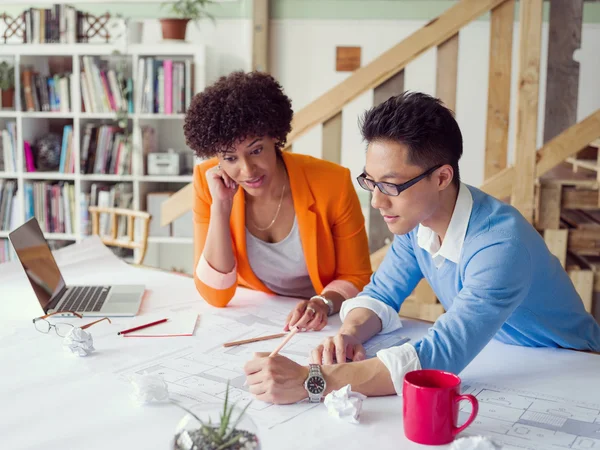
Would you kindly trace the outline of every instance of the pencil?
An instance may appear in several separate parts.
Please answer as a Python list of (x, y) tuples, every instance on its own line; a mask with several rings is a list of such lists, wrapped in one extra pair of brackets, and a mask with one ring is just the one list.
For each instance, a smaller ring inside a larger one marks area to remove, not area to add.
[(248, 339), (244, 340), (228, 342), (223, 344), (223, 347), (229, 347), (246, 344), (255, 342), (267, 340), (274, 339), (285, 336), (288, 333), (280, 333), (278, 334), (270, 335), (253, 338)]
[(117, 334), (120, 335), (135, 331), (149, 327), (162, 323), (166, 322), (168, 319), (166, 318), (164, 319), (163, 319), (136, 327), (118, 332)]
[(285, 338), (278, 346), (278, 347), (273, 350), (269, 356), (271, 357), (276, 355), (290, 340), (299, 330), (298, 327), (293, 327), (291, 331), (289, 332)]

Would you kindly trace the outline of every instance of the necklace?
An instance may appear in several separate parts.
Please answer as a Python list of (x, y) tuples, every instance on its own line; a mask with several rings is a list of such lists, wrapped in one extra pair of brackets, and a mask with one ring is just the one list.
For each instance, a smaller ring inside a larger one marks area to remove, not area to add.
[(282, 203), (283, 198), (284, 196), (287, 178), (286, 176), (286, 181), (284, 181), (281, 195), (279, 205), (278, 205), (276, 213), (270, 224), (266, 227), (262, 228), (263, 227), (258, 227), (254, 221), (251, 221), (254, 223), (252, 223), (254, 227), (255, 228), (260, 231), (264, 231), (267, 230), (272, 227), (278, 217)]

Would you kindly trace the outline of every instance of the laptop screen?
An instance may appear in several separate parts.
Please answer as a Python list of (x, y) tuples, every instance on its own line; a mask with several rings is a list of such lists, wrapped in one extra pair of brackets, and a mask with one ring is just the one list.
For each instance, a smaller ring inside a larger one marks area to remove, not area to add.
[(32, 218), (16, 229), (9, 234), (9, 238), (30, 282), (35, 293), (43, 309), (46, 311), (54, 297), (66, 286), (53, 256), (36, 219)]

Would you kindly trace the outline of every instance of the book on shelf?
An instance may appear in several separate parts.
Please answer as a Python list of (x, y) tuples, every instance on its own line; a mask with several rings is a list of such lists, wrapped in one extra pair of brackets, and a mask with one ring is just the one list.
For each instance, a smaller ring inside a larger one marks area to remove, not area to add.
[[(81, 202), (81, 222), (82, 226), (81, 231), (82, 235), (87, 235), (91, 234), (91, 220), (88, 209), (89, 206), (96, 206), (108, 208), (114, 207), (118, 208), (131, 209), (133, 204), (133, 186), (129, 183), (118, 183), (113, 185), (109, 185), (102, 183), (91, 183), (90, 192), (83, 195)], [(104, 235), (108, 234), (111, 228), (110, 219), (109, 214), (101, 213), (99, 220), (99, 231), (100, 235)], [(126, 217), (122, 216), (118, 218), (118, 228), (117, 237), (126, 236), (127, 226)]]
[(43, 232), (52, 233), (60, 233), (73, 234), (77, 228), (75, 220), (75, 189), (73, 183), (40, 181), (41, 182), (24, 183), (25, 211), (26, 219), (33, 217), (37, 219)]
[(29, 8), (24, 11), (25, 32), (24, 43), (52, 43), (69, 44), (88, 41), (84, 35), (83, 31), (86, 13), (78, 10), (72, 6), (63, 4), (55, 4), (50, 8)]
[(83, 111), (90, 113), (106, 113), (122, 111), (133, 112), (133, 81), (131, 77), (125, 78), (124, 74), (108, 67), (108, 62), (98, 57), (82, 56), (83, 69), (80, 75), (81, 94)]
[(132, 147), (128, 142), (124, 130), (112, 125), (106, 125), (86, 124), (82, 142), (81, 151), (80, 172), (83, 174), (101, 174), (130, 175), (132, 172)]
[(49, 75), (43, 75), (36, 71), (30, 66), (24, 66), (21, 73), (21, 85), (24, 111), (31, 112), (56, 112), (67, 113), (71, 112), (71, 99), (72, 73), (66, 72)]
[(0, 132), (0, 171), (11, 172), (17, 172), (17, 165), (16, 161), (17, 153), (16, 122), (11, 121), (6, 123), (6, 128)]
[(9, 240), (7, 239), (0, 239), (0, 264), (14, 260), (16, 260), (16, 254)]
[(20, 215), (17, 193), (17, 180), (0, 180), (0, 230), (7, 231), (14, 228), (17, 220)]
[(181, 61), (151, 57), (139, 58), (135, 86), (136, 111), (144, 113), (179, 114), (185, 113), (190, 104), (193, 93), (193, 62), (189, 59)]

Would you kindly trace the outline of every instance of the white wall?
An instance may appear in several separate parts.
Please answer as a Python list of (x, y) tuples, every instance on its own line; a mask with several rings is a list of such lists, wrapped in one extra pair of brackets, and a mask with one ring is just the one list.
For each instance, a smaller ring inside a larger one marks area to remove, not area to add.
[[(349, 73), (335, 71), (335, 49), (337, 45), (362, 47), (362, 65), (367, 63), (426, 23), (422, 21), (379, 20), (375, 21), (299, 20), (278, 20), (271, 23), (271, 71), (279, 79), (290, 96), (296, 111), (347, 77)], [(476, 21), (462, 29), (460, 35), (456, 116), (463, 134), (464, 152), (460, 167), (463, 181), (478, 186), (483, 182), (483, 175), (489, 55), (489, 21)], [(580, 62), (580, 75), (578, 121), (600, 107), (600, 24), (584, 24), (581, 49), (575, 54)], [(351, 169), (354, 177), (359, 174), (364, 163), (364, 148), (357, 126), (357, 118), (374, 103), (372, 91), (361, 95), (343, 110), (343, 164)], [(422, 91), (435, 96), (436, 60), (436, 49), (431, 49), (409, 64), (405, 71), (405, 89)], [(544, 23), (539, 111), (538, 146), (542, 144), (548, 28)], [(321, 156), (321, 128), (317, 127), (298, 141), (293, 151)], [(518, 23), (515, 23), (513, 62), (513, 86), (511, 92), (511, 124), (514, 124), (516, 109), (516, 73), (518, 69)], [(514, 126), (510, 126), (511, 150), (514, 145)]]

